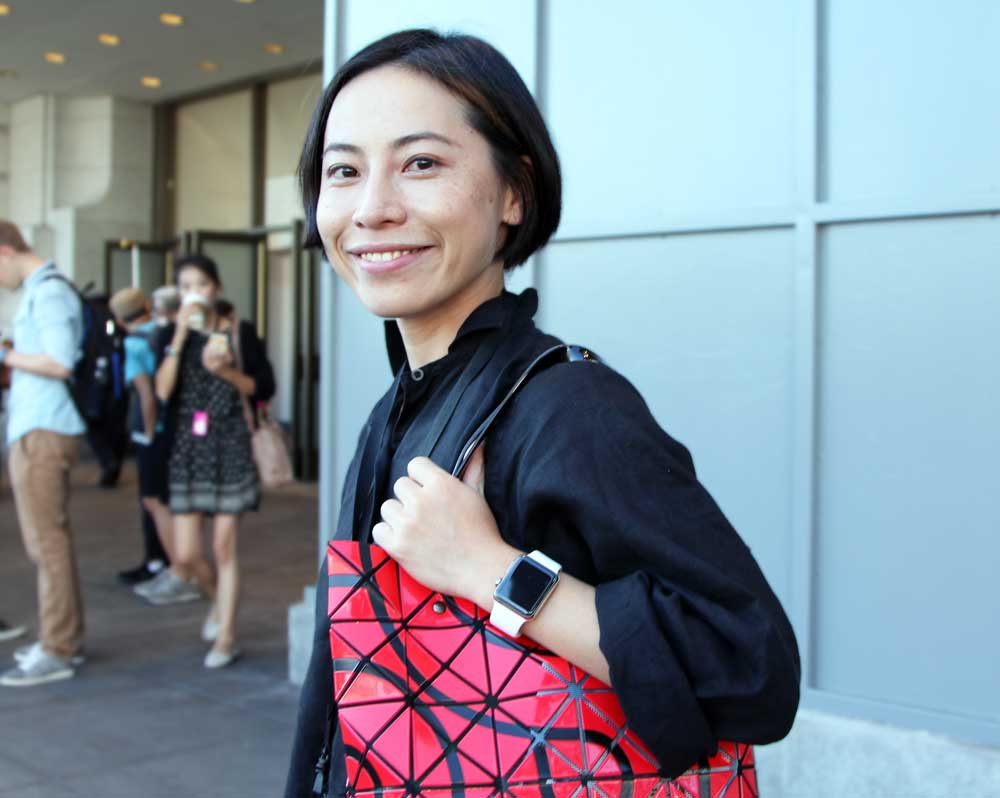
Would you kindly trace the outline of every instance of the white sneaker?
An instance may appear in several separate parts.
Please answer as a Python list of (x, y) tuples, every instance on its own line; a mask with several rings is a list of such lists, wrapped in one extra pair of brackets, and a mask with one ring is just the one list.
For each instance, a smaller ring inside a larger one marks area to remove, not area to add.
[(152, 578), (146, 581), (134, 585), (132, 589), (135, 594), (143, 598), (147, 598), (150, 592), (154, 592), (163, 581), (169, 578), (170, 573), (169, 569), (162, 569)]
[[(29, 660), (33, 657), (37, 656), (39, 651), (42, 651), (41, 641), (36, 641), (35, 643), (17, 648), (13, 653), (14, 660), (19, 664)], [(70, 658), (69, 663), (72, 667), (76, 668), (82, 666), (86, 661), (86, 657), (82, 648)]]
[(26, 656), (17, 666), (0, 675), (0, 685), (12, 687), (20, 687), (33, 686), (59, 680), (67, 679), (75, 676), (75, 671), (69, 662), (45, 652), (40, 645), (30, 647)]
[(187, 581), (179, 577), (172, 571), (167, 571), (162, 581), (143, 597), (151, 603), (158, 606), (199, 600), (203, 597), (201, 591), (196, 584)]

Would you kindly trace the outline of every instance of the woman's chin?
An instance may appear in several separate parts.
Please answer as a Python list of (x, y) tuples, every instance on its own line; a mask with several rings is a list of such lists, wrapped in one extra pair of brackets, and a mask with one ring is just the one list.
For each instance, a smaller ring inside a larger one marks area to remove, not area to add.
[(361, 303), (369, 312), (378, 317), (385, 319), (407, 318), (419, 314), (420, 310), (420, 303), (414, 300), (412, 296), (405, 297), (401, 296), (386, 295), (381, 292), (363, 292), (359, 297)]

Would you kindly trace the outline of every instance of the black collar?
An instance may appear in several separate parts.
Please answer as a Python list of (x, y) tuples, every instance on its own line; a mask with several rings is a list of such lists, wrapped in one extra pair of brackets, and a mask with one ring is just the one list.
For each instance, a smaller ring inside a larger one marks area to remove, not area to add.
[[(454, 340), (449, 346), (449, 355), (459, 342), (477, 333), (499, 329), (503, 326), (508, 315), (514, 314), (514, 324), (517, 325), (531, 320), (537, 311), (538, 297), (535, 289), (529, 288), (519, 295), (506, 291), (478, 306), (469, 316), (460, 328)], [(385, 333), (387, 350), (390, 366), (394, 375), (404, 368), (408, 371), (405, 349), (399, 328), (395, 320), (386, 320), (385, 325)], [(435, 371), (435, 365), (447, 360), (448, 355), (424, 367)]]

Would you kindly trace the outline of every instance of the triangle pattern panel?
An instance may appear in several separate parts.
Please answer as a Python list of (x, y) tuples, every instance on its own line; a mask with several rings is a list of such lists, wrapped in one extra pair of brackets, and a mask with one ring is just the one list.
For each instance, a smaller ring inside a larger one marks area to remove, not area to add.
[[(423, 646), (421, 635), (409, 635), (407, 649), (410, 662), (410, 673), (409, 690), (414, 693), (419, 693), (421, 702), (427, 705), (449, 705), (457, 703), (484, 703), (488, 694), (481, 689), (484, 680), (473, 680), (469, 669), (453, 666), (462, 664), (456, 660), (447, 665), (439, 660)], [(481, 655), (475, 655), (475, 648), (479, 643), (479, 638), (472, 638), (464, 649), (472, 647), (471, 657), (476, 658), (474, 672), (486, 674)]]
[(327, 563), (331, 582), (330, 640), (338, 714), (348, 758), (348, 796), (370, 798), (599, 798), (633, 796), (647, 798), (758, 798), (752, 747), (724, 742), (714, 756), (672, 780), (665, 777), (645, 745), (629, 730), (624, 713), (611, 688), (528, 639), (513, 639), (491, 626), (474, 603), (429, 592), (377, 547), (335, 540), (328, 545)]
[[(372, 568), (368, 570), (359, 558), (352, 559), (347, 557), (335, 547), (329, 547), (327, 555), (328, 581), (328, 615), (332, 618), (340, 615), (357, 620), (391, 619), (398, 620), (402, 617), (399, 593), (399, 570), (384, 551), (371, 551)], [(379, 606), (372, 606), (372, 598), (377, 598)], [(377, 590), (366, 589), (372, 581)]]

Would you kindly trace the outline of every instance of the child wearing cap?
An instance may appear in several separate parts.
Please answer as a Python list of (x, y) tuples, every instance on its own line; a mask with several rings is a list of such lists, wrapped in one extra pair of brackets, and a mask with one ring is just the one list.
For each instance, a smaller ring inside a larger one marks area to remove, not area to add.
[[(167, 505), (166, 445), (153, 383), (157, 366), (154, 345), (159, 328), (152, 316), (148, 300), (140, 289), (128, 286), (112, 295), (109, 306), (118, 323), (128, 331), (124, 341), (125, 355), (125, 380), (132, 390), (129, 426), (135, 449), (139, 480), (140, 501), (153, 518), (158, 536), (167, 556), (173, 559), (173, 542), (172, 517)], [(201, 599), (201, 591), (180, 573), (175, 565), (158, 572), (154, 578), (136, 585), (133, 589), (139, 595), (154, 604), (160, 605)]]

